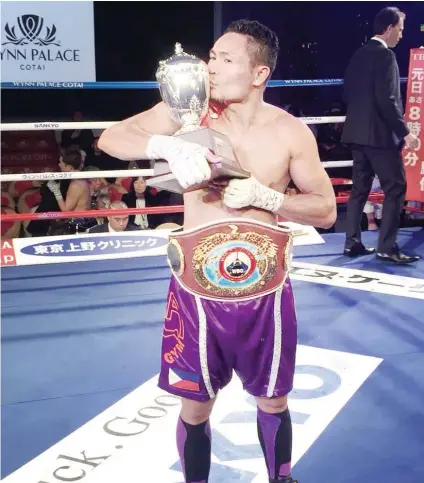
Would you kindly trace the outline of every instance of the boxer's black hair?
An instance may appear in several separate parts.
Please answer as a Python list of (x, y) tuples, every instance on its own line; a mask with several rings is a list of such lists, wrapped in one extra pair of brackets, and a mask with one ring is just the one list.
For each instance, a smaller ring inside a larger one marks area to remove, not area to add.
[(378, 35), (382, 35), (387, 29), (390, 26), (394, 27), (398, 24), (401, 18), (405, 19), (405, 14), (399, 8), (395, 7), (385, 7), (377, 14), (374, 20), (374, 34)]
[(72, 145), (63, 149), (62, 154), (63, 163), (71, 166), (75, 169), (78, 170), (82, 169), (83, 159), (82, 153), (80, 147), (76, 145)]
[(237, 33), (244, 35), (248, 38), (249, 51), (253, 65), (265, 65), (270, 68), (270, 77), (275, 69), (279, 52), (279, 43), (277, 35), (270, 29), (257, 21), (253, 21), (243, 19), (232, 22), (228, 27), (224, 33)]

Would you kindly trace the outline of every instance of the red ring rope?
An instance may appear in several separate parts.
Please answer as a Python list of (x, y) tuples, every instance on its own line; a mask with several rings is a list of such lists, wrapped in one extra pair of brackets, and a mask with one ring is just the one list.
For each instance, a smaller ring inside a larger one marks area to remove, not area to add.
[[(165, 206), (141, 208), (114, 209), (94, 210), (68, 211), (55, 212), (33, 213), (1, 214), (1, 221), (15, 221), (38, 220), (81, 218), (94, 218), (114, 215), (119, 216), (130, 214), (155, 214), (176, 213), (180, 213), (184, 211), (184, 205), (177, 205), (173, 206)], [(384, 199), (383, 195), (379, 193), (371, 193), (368, 200), (373, 202), (382, 203)], [(346, 203), (349, 199), (349, 195), (341, 195), (336, 197), (336, 202), (339, 204)]]
[(66, 211), (56, 212), (30, 213), (6, 214), (1, 214), (1, 220), (4, 221), (9, 220), (13, 221), (36, 220), (40, 220), (76, 218), (96, 218), (114, 215), (115, 216), (119, 216), (131, 214), (152, 214), (175, 213), (179, 213), (184, 211), (184, 206), (177, 205), (175, 206), (167, 206), (143, 208), (114, 209), (94, 210)]

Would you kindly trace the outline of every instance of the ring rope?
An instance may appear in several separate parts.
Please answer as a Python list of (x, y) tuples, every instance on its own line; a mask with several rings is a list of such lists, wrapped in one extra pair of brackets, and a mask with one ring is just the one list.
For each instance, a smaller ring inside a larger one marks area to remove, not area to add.
[[(126, 81), (119, 81), (105, 82), (101, 81), (89, 82), (67, 81), (63, 82), (1, 82), (1, 89), (107, 89), (154, 89), (158, 87), (157, 82), (147, 81), (140, 81), (136, 82)], [(301, 87), (324, 86), (335, 86), (344, 84), (344, 79), (301, 79), (279, 80), (270, 80), (267, 85), (269, 87)], [(399, 81), (406, 82), (408, 78), (402, 77)]]
[[(96, 218), (113, 215), (116, 216), (120, 216), (130, 214), (145, 214), (149, 215), (156, 214), (179, 213), (184, 212), (184, 205), (176, 205), (172, 206), (164, 206), (141, 208), (113, 209), (95, 210), (64, 211), (56, 212), (32, 213), (2, 214), (1, 221), (15, 221), (38, 220), (58, 219), (81, 218)], [(371, 193), (368, 199), (370, 201), (379, 203), (383, 201), (384, 197), (383, 193)], [(336, 197), (336, 203), (346, 203), (349, 199), (349, 195), (340, 195)]]
[[(153, 81), (125, 82), (87, 82), (70, 81), (66, 82), (1, 82), (1, 89), (91, 89), (98, 90), (103, 89), (107, 90), (124, 89), (158, 89), (158, 83)], [(343, 85), (343, 79), (312, 79), (300, 80), (294, 79), (292, 80), (272, 80), (268, 82), (267, 87), (278, 87), (327, 86)]]
[(156, 214), (179, 213), (184, 211), (184, 205), (176, 205), (174, 206), (161, 206), (157, 207), (135, 208), (110, 209), (94, 210), (63, 211), (55, 212), (26, 213), (8, 214), (1, 214), (1, 220), (4, 221), (50, 220), (57, 219), (82, 218), (98, 218), (108, 216), (121, 216), (131, 214)]
[[(38, 173), (8, 174), (0, 175), (0, 182), (6, 182), (35, 180), (72, 179), (77, 179), (107, 177), (123, 177), (154, 176), (154, 170), (131, 170), (131, 174), (124, 170), (114, 172), (102, 171), (91, 174), (75, 172), (76, 173), (67, 173), (65, 177), (63, 173)], [(27, 123), (4, 123), (0, 124), (0, 131), (32, 131), (36, 130), (89, 129), (107, 129), (120, 121), (113, 121), (111, 122), (49, 122)], [(320, 117), (305, 117), (299, 118), (307, 124), (341, 123), (345, 121), (345, 116), (322, 116)], [(332, 161), (322, 162), (325, 168), (351, 167), (354, 161), (350, 160), (348, 161)]]
[(3, 174), (0, 175), (0, 182), (29, 181), (37, 181), (60, 180), (67, 179), (65, 180), (77, 179), (112, 178), (143, 177), (154, 176), (154, 169), (129, 169), (127, 170), (115, 170), (93, 171), (63, 172), (53, 172), (31, 173)]
[[(50, 122), (12, 123), (0, 123), (0, 131), (26, 131), (49, 130), (68, 130), (91, 129), (106, 129), (118, 123), (120, 121), (108, 121), (104, 122), (100, 121), (78, 122), (64, 122), (48, 121)], [(315, 117), (304, 117), (298, 118), (308, 124), (344, 123), (345, 119), (345, 116), (317, 116)]]
[(49, 130), (75, 130), (88, 129), (86, 130), (95, 129), (105, 129), (111, 127), (119, 121), (105, 122), (60, 122), (47, 122), (23, 123), (0, 123), (0, 131), (26, 131)]
[[(126, 178), (130, 177), (134, 178), (142, 176), (142, 177), (155, 176), (154, 169), (129, 169), (127, 170), (114, 170), (71, 172), (53, 172), (31, 173), (0, 174), (0, 183), (7, 182), (30, 181), (67, 180), (77, 179), (110, 178)], [(326, 168), (332, 168), (349, 167), (353, 165), (353, 160), (348, 161), (332, 161), (322, 162), (322, 165)]]
[[(1, 214), (0, 218), (2, 222), (9, 221), (22, 221), (78, 218), (98, 218), (112, 215), (116, 216), (120, 216), (128, 214), (156, 214), (179, 213), (184, 212), (184, 205), (176, 205), (174, 206), (169, 206), (138, 208), (114, 209), (69, 211), (57, 212), (33, 213)], [(369, 193), (368, 201), (376, 203), (384, 203), (384, 193)], [(349, 199), (349, 195), (340, 195), (336, 197), (336, 204), (342, 204), (347, 203)], [(423, 213), (423, 209), (408, 206), (404, 206), (405, 211), (419, 213)]]

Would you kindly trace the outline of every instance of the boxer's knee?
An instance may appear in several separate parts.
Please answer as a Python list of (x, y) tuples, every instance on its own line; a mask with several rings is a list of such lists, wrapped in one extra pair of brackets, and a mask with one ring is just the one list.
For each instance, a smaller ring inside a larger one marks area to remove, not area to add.
[(186, 399), (182, 397), (182, 404), (180, 416), (183, 421), (189, 424), (193, 425), (197, 425), (202, 423), (208, 420), (212, 411), (213, 406), (215, 402), (216, 398), (205, 402), (200, 402)]
[(257, 402), (258, 406), (263, 412), (271, 414), (278, 414), (284, 412), (288, 407), (288, 403), (287, 396), (280, 396), (282, 397), (271, 398), (257, 397), (255, 398)]

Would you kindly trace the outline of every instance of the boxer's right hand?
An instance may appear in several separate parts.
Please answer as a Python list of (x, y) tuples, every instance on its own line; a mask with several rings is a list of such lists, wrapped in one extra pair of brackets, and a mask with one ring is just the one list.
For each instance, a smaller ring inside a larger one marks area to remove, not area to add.
[(209, 163), (219, 163), (222, 159), (215, 155), (207, 148), (200, 145), (183, 140), (176, 137), (160, 135), (152, 135), (149, 140), (146, 151), (147, 157), (152, 160), (157, 159), (165, 159), (169, 164), (170, 169), (181, 186), (184, 189), (211, 179), (211, 168)]

